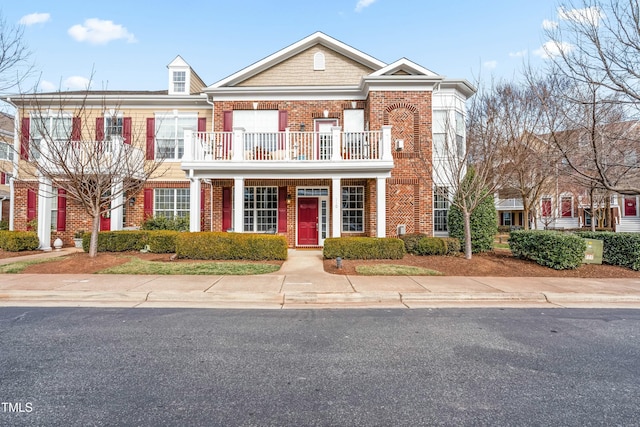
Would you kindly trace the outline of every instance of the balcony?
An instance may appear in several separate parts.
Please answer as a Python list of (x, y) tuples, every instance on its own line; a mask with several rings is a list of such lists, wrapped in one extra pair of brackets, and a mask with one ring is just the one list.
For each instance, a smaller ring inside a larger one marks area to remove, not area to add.
[(140, 149), (124, 143), (122, 137), (112, 137), (111, 139), (102, 141), (83, 141), (53, 140), (45, 138), (32, 141), (31, 157), (34, 162), (38, 163), (39, 167), (53, 175), (107, 175), (135, 177), (144, 169), (145, 153)]
[(287, 128), (282, 132), (246, 132), (241, 128), (236, 128), (231, 132), (196, 132), (185, 130), (184, 141), (185, 150), (182, 160), (182, 170), (193, 171), (196, 175), (227, 176), (239, 171), (267, 176), (280, 175), (311, 176), (352, 173), (362, 177), (389, 174), (393, 166), (391, 150), (391, 126), (385, 126), (379, 131), (343, 132), (337, 126), (329, 132), (294, 132)]
[(524, 209), (523, 203), (521, 198), (496, 198), (496, 211), (516, 211)]

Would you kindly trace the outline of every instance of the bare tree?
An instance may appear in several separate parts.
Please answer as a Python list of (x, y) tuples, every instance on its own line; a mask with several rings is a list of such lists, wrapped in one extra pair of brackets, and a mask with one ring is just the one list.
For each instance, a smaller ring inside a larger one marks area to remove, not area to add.
[[(560, 21), (558, 26), (545, 32), (549, 39), (545, 47), (550, 60), (548, 74), (555, 77), (556, 83), (565, 81), (554, 88), (555, 96), (561, 98), (564, 105), (552, 113), (565, 112), (557, 118), (553, 118), (555, 131), (583, 128), (589, 135), (588, 147), (575, 147), (578, 141), (572, 142), (555, 138), (570, 167), (584, 179), (596, 181), (601, 187), (614, 192), (634, 194), (640, 193), (640, 167), (637, 161), (639, 135), (601, 126), (614, 123), (612, 111), (617, 109), (618, 121), (631, 112), (637, 113), (640, 105), (640, 3), (636, 0), (581, 0), (567, 2), (558, 9)], [(577, 119), (568, 117), (570, 111), (577, 113), (581, 120), (590, 120), (586, 130)], [(580, 159), (576, 159), (575, 148), (579, 148)]]
[(507, 144), (503, 130), (502, 116), (502, 105), (491, 97), (491, 92), (481, 89), (472, 99), (468, 109), (465, 134), (465, 121), (460, 113), (444, 113), (440, 115), (434, 115), (434, 149), (433, 172), (437, 188), (447, 188), (447, 192), (440, 190), (439, 197), (447, 197), (451, 206), (455, 206), (462, 212), (464, 232), (464, 251), (466, 259), (472, 259), (471, 214), (488, 198), (492, 198), (501, 183), (497, 176), (503, 176), (505, 172), (501, 156), (503, 147)]
[(539, 203), (542, 196), (549, 193), (555, 185), (555, 179), (559, 157), (556, 149), (546, 141), (537, 136), (543, 122), (542, 106), (535, 92), (529, 86), (512, 83), (503, 83), (495, 86), (486, 101), (495, 105), (494, 112), (499, 117), (491, 120), (499, 120), (499, 127), (495, 131), (502, 134), (503, 143), (500, 144), (500, 165), (495, 170), (495, 180), (499, 182), (498, 189), (517, 194), (522, 201), (524, 228), (529, 229), (528, 219)]
[(17, 86), (27, 78), (31, 73), (32, 68), (28, 61), (30, 53), (24, 41), (23, 32), (23, 28), (19, 26), (11, 26), (7, 25), (5, 20), (0, 12), (0, 93), (5, 92)]
[[(30, 138), (23, 138), (21, 152), (23, 158), (28, 157), (28, 162), (20, 162), (23, 166), (19, 171), (19, 179), (32, 183), (37, 182), (38, 191), (45, 197), (50, 197), (54, 188), (63, 189), (68, 199), (75, 201), (92, 220), (92, 231), (89, 252), (90, 258), (97, 255), (97, 240), (101, 216), (110, 214), (139, 192), (150, 177), (159, 175), (160, 161), (145, 161), (145, 153), (141, 148), (144, 134), (141, 129), (131, 128), (123, 132), (122, 127), (132, 127), (131, 122), (123, 123), (118, 110), (111, 102), (107, 105), (103, 95), (88, 90), (83, 92), (23, 95), (20, 104), (31, 111)], [(107, 111), (105, 132), (95, 137), (95, 130), (90, 123), (96, 123), (96, 111)], [(118, 132), (109, 132), (109, 125), (113, 128), (121, 127)], [(62, 111), (74, 113), (63, 116)], [(25, 145), (30, 139), (30, 147)]]

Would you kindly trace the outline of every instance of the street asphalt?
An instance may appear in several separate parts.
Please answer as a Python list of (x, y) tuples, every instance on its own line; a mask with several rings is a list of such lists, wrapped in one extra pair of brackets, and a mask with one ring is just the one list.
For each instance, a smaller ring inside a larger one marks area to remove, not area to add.
[[(321, 250), (290, 250), (288, 259), (277, 273), (250, 276), (122, 275), (90, 274), (0, 274), (0, 306), (40, 306), (170, 308), (253, 308), (276, 309), (328, 308), (516, 307), (617, 308), (640, 308), (640, 279), (603, 279), (531, 277), (396, 276), (363, 276), (335, 275), (324, 272)], [(62, 256), (76, 249), (69, 248), (20, 258)], [(15, 259), (2, 259), (0, 265), (15, 261)]]

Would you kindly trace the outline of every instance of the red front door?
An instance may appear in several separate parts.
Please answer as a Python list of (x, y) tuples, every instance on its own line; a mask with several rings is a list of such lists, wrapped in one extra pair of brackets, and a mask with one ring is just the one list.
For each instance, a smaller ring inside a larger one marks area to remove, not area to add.
[(298, 198), (298, 245), (318, 245), (318, 198)]
[(637, 210), (636, 197), (625, 197), (624, 199), (624, 203), (625, 207), (624, 208), (625, 216), (637, 216)]
[(100, 230), (103, 231), (109, 231), (110, 229), (110, 216), (105, 217), (105, 216), (103, 213), (100, 217)]

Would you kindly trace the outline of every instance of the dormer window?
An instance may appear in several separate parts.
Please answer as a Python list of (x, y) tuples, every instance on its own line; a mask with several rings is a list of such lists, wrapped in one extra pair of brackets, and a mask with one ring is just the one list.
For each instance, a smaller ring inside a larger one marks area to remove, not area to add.
[(173, 71), (173, 92), (176, 93), (185, 93), (186, 89), (186, 72), (184, 71)]

